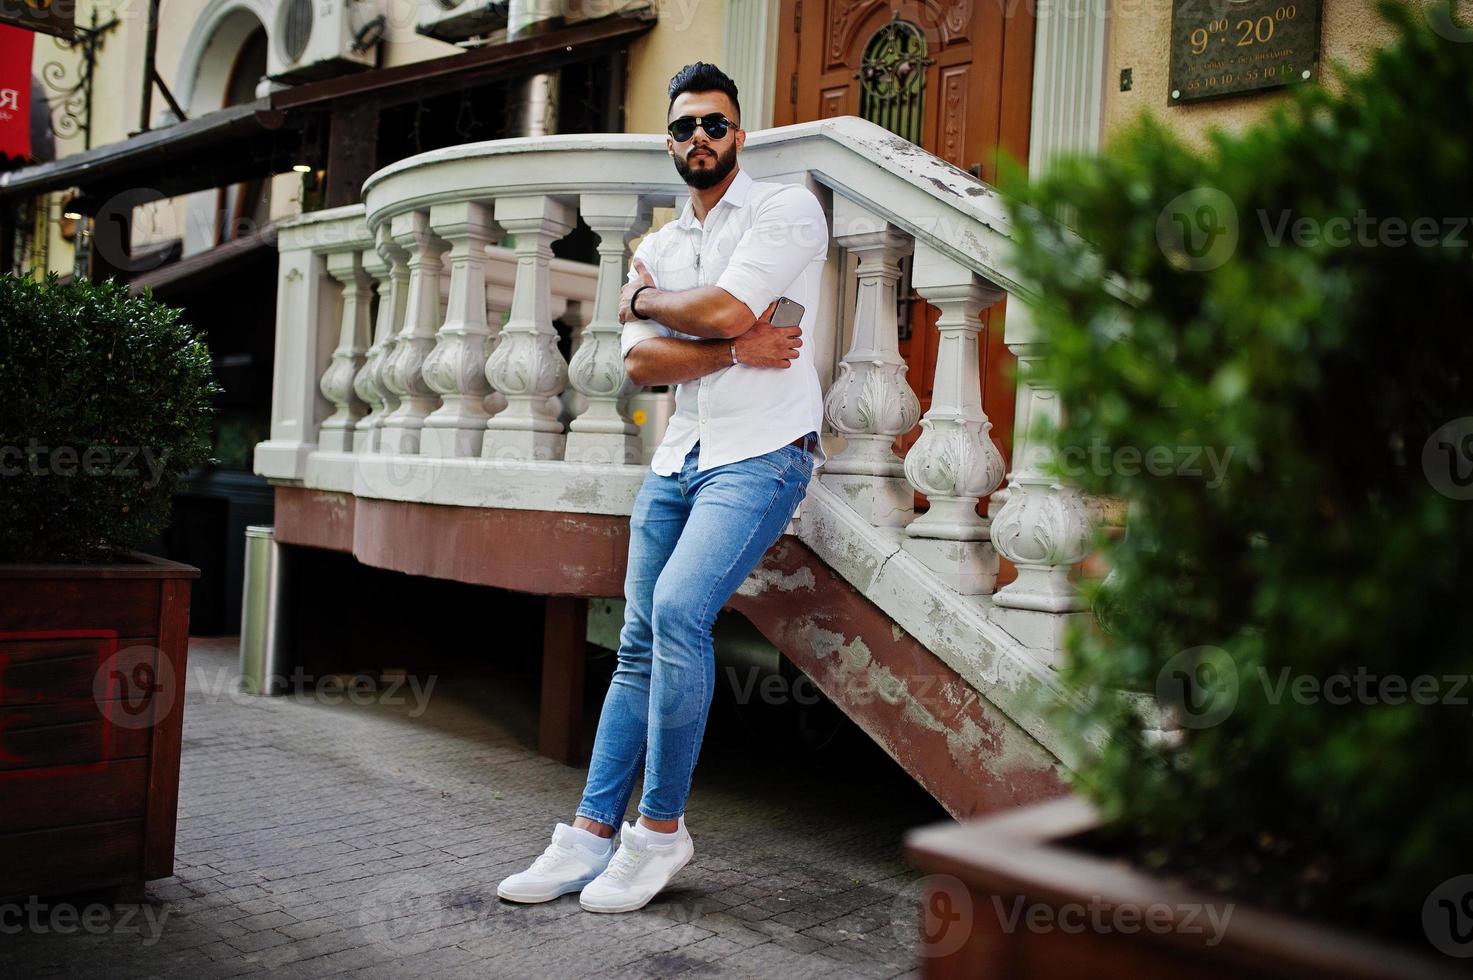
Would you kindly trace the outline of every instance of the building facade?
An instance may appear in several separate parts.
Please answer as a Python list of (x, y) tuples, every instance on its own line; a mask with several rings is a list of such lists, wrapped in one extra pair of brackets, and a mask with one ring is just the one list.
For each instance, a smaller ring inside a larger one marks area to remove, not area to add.
[[(548, 595), (549, 642), (543, 706), (566, 704), (581, 687), (581, 637), (603, 631), (621, 587), (628, 510), (669, 406), (669, 392), (631, 390), (617, 355), (617, 297), (633, 242), (674, 215), (685, 194), (663, 150), (668, 78), (691, 60), (717, 61), (740, 85), (748, 141), (742, 164), (758, 179), (804, 183), (824, 202), (832, 233), (815, 344), (825, 391), (829, 456), (794, 524), (731, 605), (955, 815), (973, 814), (1059, 793), (1069, 754), (1045, 718), (1073, 695), (1055, 677), (1063, 631), (1084, 610), (1071, 582), (1092, 523), (1116, 517), (1051, 479), (1025, 442), (1033, 421), (1058, 410), (1050, 392), (1014, 382), (1016, 366), (1041, 353), (1026, 316), (1030, 287), (1011, 270), (1006, 214), (995, 186), (1007, 157), (1039, 174), (1061, 154), (1092, 152), (1144, 112), (1196, 143), (1214, 126), (1241, 127), (1271, 110), (1284, 90), (1259, 84), (1268, 63), (1290, 84), (1317, 81), (1332, 62), (1363, 63), (1388, 37), (1368, 4), (1347, 0), (1270, 4), (1243, 30), (1188, 0), (844, 0), (671, 0), (657, 4), (379, 0), (163, 0), (158, 11), (100, 7), (86, 127), (55, 125), (57, 157), (0, 174), (11, 269), (120, 277), (182, 306), (209, 334), (226, 394), (219, 451), (273, 511), (278, 540), (395, 571)], [(86, 78), (79, 56), (38, 34), (33, 66), (39, 95), (50, 77)], [(575, 717), (546, 715), (545, 746), (565, 758)], [(232, 525), (216, 531), (222, 576), (238, 566)], [(1297, 31), (1293, 49), (1272, 46), (1274, 31)], [(144, 87), (151, 57), (161, 85)]]

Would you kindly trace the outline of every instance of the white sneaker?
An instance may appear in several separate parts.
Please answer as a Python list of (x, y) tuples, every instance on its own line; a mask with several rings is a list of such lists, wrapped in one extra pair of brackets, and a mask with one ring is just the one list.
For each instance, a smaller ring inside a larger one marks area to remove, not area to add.
[(648, 829), (636, 823), (625, 823), (621, 835), (620, 846), (605, 870), (583, 889), (580, 895), (580, 904), (583, 909), (595, 912), (621, 912), (637, 910), (647, 904), (693, 856), (693, 843), (681, 816), (674, 842), (659, 842)]
[(567, 893), (578, 891), (598, 876), (611, 862), (614, 852), (611, 839), (605, 841), (605, 849), (598, 853), (587, 842), (588, 833), (577, 830), (569, 824), (559, 822), (555, 828), (551, 843), (527, 870), (509, 876), (498, 885), (497, 896), (513, 902), (534, 903), (549, 901)]

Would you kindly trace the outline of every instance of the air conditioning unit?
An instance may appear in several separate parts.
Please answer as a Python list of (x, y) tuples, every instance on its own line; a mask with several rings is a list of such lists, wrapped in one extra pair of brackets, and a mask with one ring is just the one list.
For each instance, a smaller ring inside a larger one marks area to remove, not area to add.
[(269, 78), (293, 83), (320, 79), (375, 67), (377, 46), (385, 33), (386, 19), (380, 7), (381, 0), (277, 0), (270, 48)]
[(476, 36), (485, 36), (506, 28), (508, 20), (508, 0), (421, 0), (419, 18), (416, 25), (416, 33), (452, 43)]

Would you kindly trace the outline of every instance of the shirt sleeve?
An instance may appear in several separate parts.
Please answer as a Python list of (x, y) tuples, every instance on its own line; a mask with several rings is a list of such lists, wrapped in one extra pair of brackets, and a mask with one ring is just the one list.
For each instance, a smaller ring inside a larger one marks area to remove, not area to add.
[[(663, 336), (668, 337), (675, 336), (673, 331), (654, 320), (631, 319), (623, 325), (621, 333), (621, 358), (627, 355), (634, 346), (645, 340)], [(637, 282), (640, 276), (634, 266), (634, 259), (638, 259), (658, 278), (657, 271), (651, 267), (652, 243), (655, 236), (652, 232), (642, 239), (631, 260), (626, 282)]]
[(738, 242), (725, 269), (715, 283), (749, 307), (757, 317), (800, 276), (809, 262), (827, 254), (829, 239), (828, 227), (821, 205), (811, 191), (799, 185), (789, 185), (773, 193), (759, 205), (755, 221)]

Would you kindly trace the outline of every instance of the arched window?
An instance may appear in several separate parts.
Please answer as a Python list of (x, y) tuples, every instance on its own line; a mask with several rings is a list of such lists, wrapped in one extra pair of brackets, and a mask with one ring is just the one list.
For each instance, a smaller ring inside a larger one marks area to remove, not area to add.
[(877, 30), (866, 46), (860, 68), (855, 76), (861, 80), (860, 116), (881, 126), (918, 145), (922, 140), (922, 130), (926, 68), (935, 59), (927, 57), (926, 37), (917, 25), (896, 17)]

